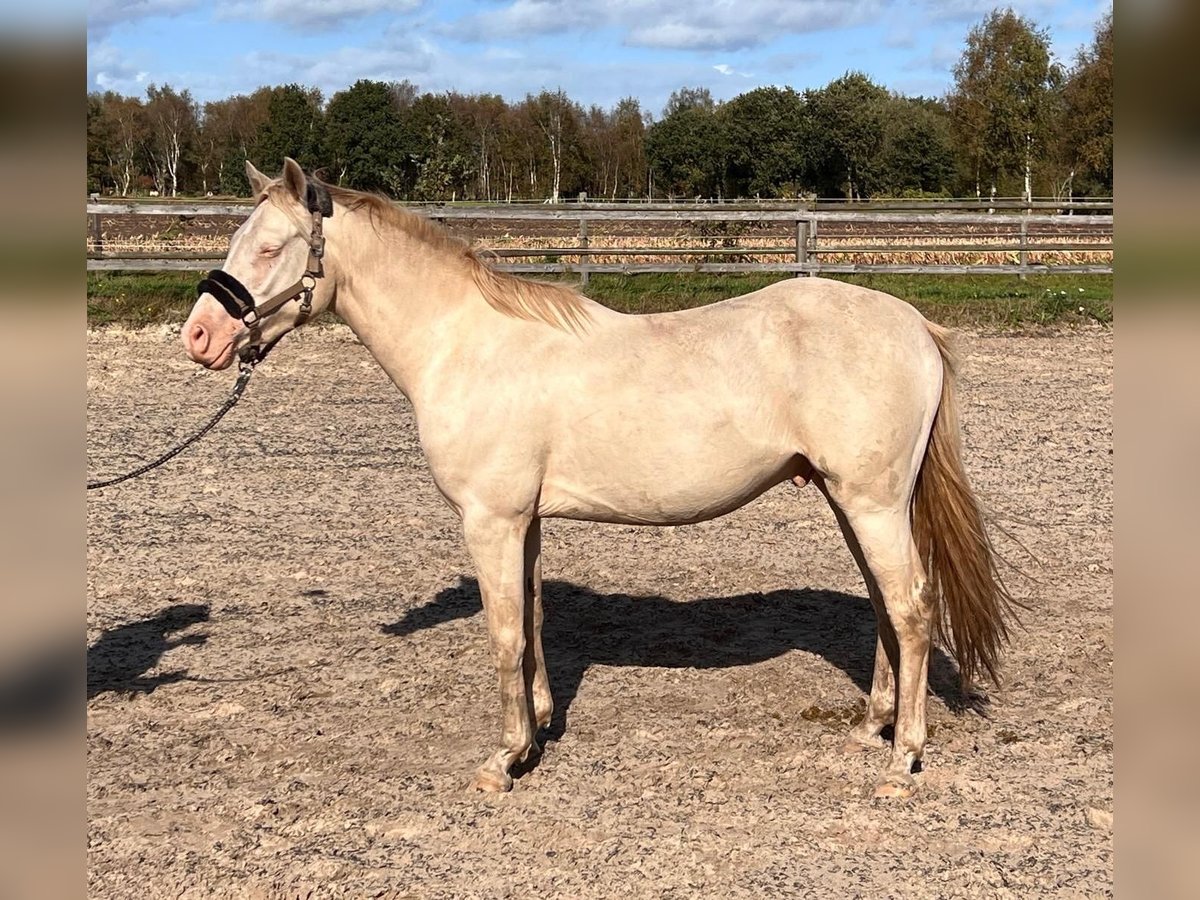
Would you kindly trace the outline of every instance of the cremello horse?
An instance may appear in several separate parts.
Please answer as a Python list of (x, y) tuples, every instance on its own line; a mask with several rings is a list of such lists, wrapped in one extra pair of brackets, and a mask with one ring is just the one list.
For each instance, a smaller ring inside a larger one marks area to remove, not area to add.
[[(782, 481), (812, 482), (827, 496), (865, 580), (879, 622), (873, 681), (865, 717), (850, 733), (849, 747), (883, 748), (882, 728), (894, 724), (893, 748), (875, 795), (908, 797), (917, 787), (911, 773), (925, 748), (927, 672), (932, 631), (952, 648), (964, 679), (985, 670), (994, 677), (1011, 600), (1000, 583), (978, 505), (965, 477), (946, 333), (904, 302), (883, 293), (830, 280), (795, 279), (700, 309), (645, 316), (621, 315), (569, 289), (497, 272), (436, 225), (373, 196), (322, 184), (334, 203), (325, 225), (324, 275), (315, 285), (311, 313), (335, 309), (412, 403), (424, 451), (438, 488), (459, 516), (478, 575), (501, 696), (503, 724), (500, 746), (475, 773), (473, 785), (489, 791), (511, 789), (510, 767), (538, 750), (536, 732), (551, 720), (552, 700), (541, 643), (540, 521), (547, 516), (654, 526), (694, 523), (733, 511)], [(224, 269), (259, 299), (277, 294), (305, 268), (312, 222), (310, 181), (290, 158), (278, 180), (246, 167), (258, 206), (234, 235)], [(285, 303), (249, 330), (204, 292), (181, 333), (189, 357), (211, 369), (224, 369), (249, 344), (270, 343), (306, 317), (298, 301)]]

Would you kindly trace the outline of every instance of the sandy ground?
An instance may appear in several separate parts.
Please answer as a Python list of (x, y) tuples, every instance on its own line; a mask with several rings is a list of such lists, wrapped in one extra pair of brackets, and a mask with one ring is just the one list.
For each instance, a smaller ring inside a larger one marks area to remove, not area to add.
[[(965, 335), (964, 408), (971, 475), (998, 519), (1040, 562), (998, 534), (1000, 550), (1037, 580), (1011, 579), (1031, 607), (1007, 657), (1008, 683), (982, 715), (961, 706), (950, 662), (934, 658), (930, 703), (931, 738), (917, 798), (897, 805), (869, 799), (886, 754), (843, 755), (838, 749), (868, 685), (875, 629), (860, 580), (829, 511), (815, 490), (778, 487), (747, 508), (712, 523), (667, 530), (548, 521), (545, 531), (548, 663), (558, 706), (544, 758), (505, 796), (473, 794), (464, 786), (498, 737), (498, 703), (477, 591), (455, 518), (436, 493), (421, 457), (409, 406), (346, 330), (315, 330), (288, 338), (255, 376), (245, 401), (206, 441), (152, 476), (88, 496), (88, 791), (91, 897), (426, 897), (1101, 896), (1113, 892), (1112, 333), (1101, 329), (1046, 336)], [(92, 476), (123, 470), (156, 452), (216, 409), (233, 375), (198, 372), (167, 332), (105, 332), (88, 335), (88, 449)]]

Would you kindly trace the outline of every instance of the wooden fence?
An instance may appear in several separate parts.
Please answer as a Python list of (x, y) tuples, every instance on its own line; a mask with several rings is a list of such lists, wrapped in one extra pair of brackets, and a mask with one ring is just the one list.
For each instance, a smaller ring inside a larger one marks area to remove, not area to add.
[[(666, 272), (831, 274), (840, 273), (959, 274), (1112, 273), (1113, 216), (1093, 214), (1094, 205), (1060, 203), (1052, 208), (1037, 200), (1018, 214), (923, 210), (904, 207), (892, 209), (823, 210), (776, 204), (666, 204), (456, 205), (412, 207), (413, 211), (457, 229), (505, 223), (525, 239), (540, 227), (552, 231), (556, 241), (552, 246), (489, 246), (485, 239), (480, 249), (493, 255), (502, 270), (537, 274), (576, 273), (586, 282), (589, 274)], [(88, 204), (88, 271), (207, 270), (224, 258), (224, 250), (173, 252), (113, 252), (106, 244), (105, 219), (132, 216), (174, 217), (177, 224), (201, 219), (240, 219), (253, 209), (245, 203), (171, 202), (93, 202)], [(662, 239), (665, 233), (685, 236), (681, 242), (704, 246), (654, 246), (652, 236)], [(613, 243), (607, 231), (615, 228), (625, 231), (625, 244)], [(629, 246), (630, 235), (643, 235), (639, 244)]]

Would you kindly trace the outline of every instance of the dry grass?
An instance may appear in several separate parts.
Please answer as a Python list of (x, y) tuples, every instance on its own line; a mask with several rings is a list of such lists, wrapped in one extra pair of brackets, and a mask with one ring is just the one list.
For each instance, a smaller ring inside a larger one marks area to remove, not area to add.
[[(820, 261), (833, 264), (970, 265), (1001, 265), (1019, 263), (1019, 235), (990, 226), (955, 226), (953, 234), (899, 224), (882, 226), (860, 225), (827, 230), (819, 236)], [(590, 235), (588, 261), (597, 264), (665, 263), (678, 261), (751, 263), (788, 261), (786, 253), (763, 253), (764, 248), (791, 248), (795, 238), (778, 227), (752, 227), (732, 225), (727, 229), (690, 223), (672, 230), (647, 228), (641, 233), (628, 233), (627, 223), (597, 223)], [(157, 233), (104, 232), (103, 251), (115, 254), (173, 254), (222, 255), (228, 247), (228, 234), (221, 229), (192, 234), (173, 226)], [(1028, 263), (1050, 265), (1112, 264), (1113, 250), (1094, 250), (1086, 246), (1111, 240), (1111, 230), (1090, 234), (1041, 227), (1028, 235)], [(579, 253), (557, 253), (551, 251), (578, 248), (578, 236), (567, 230), (549, 234), (543, 225), (542, 233), (505, 233), (477, 236), (476, 245), (480, 252), (522, 250), (547, 252), (528, 256), (508, 257), (509, 261), (579, 263), (585, 258)], [(1086, 245), (1080, 250), (1046, 249), (1044, 245), (1073, 245)], [(605, 249), (626, 251), (642, 249), (660, 251), (655, 253), (604, 253)], [(714, 252), (670, 255), (669, 250)], [(87, 238), (87, 252), (96, 252), (93, 240)], [(886, 251), (868, 248), (889, 247)]]

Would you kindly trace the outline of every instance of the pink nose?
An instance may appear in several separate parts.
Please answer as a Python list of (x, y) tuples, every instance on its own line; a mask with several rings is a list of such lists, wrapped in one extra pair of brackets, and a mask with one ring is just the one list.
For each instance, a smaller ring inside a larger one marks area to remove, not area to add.
[(202, 358), (209, 348), (210, 338), (208, 330), (201, 324), (196, 322), (187, 331), (185, 337), (186, 348), (193, 358)]

